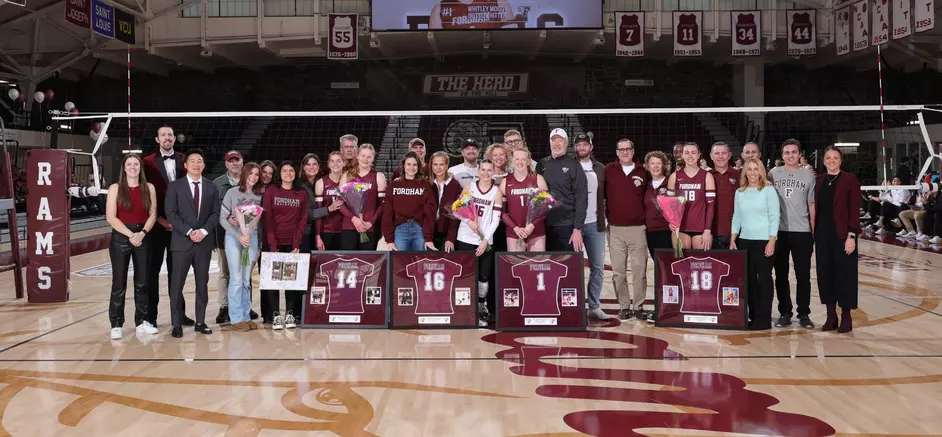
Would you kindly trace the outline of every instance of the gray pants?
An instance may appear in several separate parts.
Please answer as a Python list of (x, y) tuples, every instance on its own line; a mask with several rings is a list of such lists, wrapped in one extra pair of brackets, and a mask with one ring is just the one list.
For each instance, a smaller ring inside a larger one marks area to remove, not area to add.
[[(610, 226), (608, 234), (610, 255), (617, 299), (621, 310), (631, 309), (636, 310), (641, 309), (647, 293), (647, 264), (648, 256), (645, 226)], [(632, 284), (630, 289), (627, 280), (629, 257), (632, 276)]]

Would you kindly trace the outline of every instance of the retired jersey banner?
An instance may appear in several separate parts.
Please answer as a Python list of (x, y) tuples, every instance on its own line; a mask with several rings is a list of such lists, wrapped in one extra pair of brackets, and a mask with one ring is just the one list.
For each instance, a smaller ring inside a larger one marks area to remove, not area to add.
[(872, 18), (872, 45), (876, 46), (882, 44), (887, 43), (889, 40), (888, 7), (887, 0), (873, 0), (871, 4)]
[(115, 38), (114, 8), (112, 5), (100, 0), (91, 0), (92, 8), (92, 31), (100, 35), (110, 38)]
[(757, 56), (761, 54), (760, 40), (761, 38), (761, 11), (730, 11), (731, 16), (732, 30), (733, 34), (731, 39), (732, 45), (731, 56)]
[(661, 327), (705, 328), (710, 329), (747, 329), (747, 281), (746, 252), (742, 250), (732, 251), (689, 251), (684, 258), (677, 259), (671, 249), (660, 249), (655, 252), (655, 325)]
[(358, 57), (358, 45), (357, 32), (358, 14), (338, 14), (332, 13), (328, 15), (329, 31), (329, 37), (327, 58), (337, 60), (356, 60)]
[(892, 39), (899, 39), (907, 37), (912, 34), (912, 18), (911, 14), (912, 0), (893, 0), (893, 22)]
[(835, 43), (837, 55), (844, 55), (849, 54), (851, 50), (850, 46), (851, 36), (851, 19), (850, 6), (837, 10), (835, 13)]
[(91, 0), (66, 0), (65, 5), (65, 20), (75, 25), (85, 29), (89, 29), (91, 25), (90, 17), (91, 13)]
[(71, 176), (68, 152), (61, 150), (39, 149), (29, 151), (27, 158), (27, 186), (29, 194), (27, 198), (27, 255), (26, 278), (28, 302), (33, 303), (64, 302), (69, 300), (70, 284), (70, 197), (66, 194)]
[(787, 51), (787, 56), (793, 56), (812, 55), (816, 54), (816, 27), (815, 10), (790, 10), (786, 11), (788, 36)]
[(644, 12), (618, 12), (615, 14), (617, 26), (616, 56), (621, 57), (644, 57), (644, 22), (645, 16)]
[(527, 330), (534, 331), (585, 331), (587, 322), (586, 317), (584, 270), (584, 259), (582, 253), (556, 252), (549, 253), (503, 252), (497, 254), (496, 267), (496, 286), (491, 292), (495, 294), (497, 311), (495, 328), (499, 331)]
[(914, 26), (915, 32), (923, 32), (934, 28), (934, 0), (915, 0), (915, 4), (913, 12), (915, 22)]
[(115, 9), (115, 38), (130, 45), (135, 45), (136, 43), (135, 17), (133, 15), (119, 9)]
[(679, 57), (693, 57), (702, 55), (702, 12), (698, 11), (673, 12), (674, 48), (673, 55)]
[(308, 292), (303, 298), (302, 327), (341, 328), (386, 328), (388, 320), (387, 306), (389, 273), (388, 264), (388, 252), (315, 252), (310, 255), (310, 286)]
[(476, 275), (477, 259), (473, 253), (457, 252), (391, 252), (391, 274), (390, 325), (394, 328), (477, 328), (477, 288)]
[(870, 23), (869, 4), (868, 0), (862, 0), (852, 5), (853, 21), (853, 51), (860, 51), (868, 48), (870, 44)]

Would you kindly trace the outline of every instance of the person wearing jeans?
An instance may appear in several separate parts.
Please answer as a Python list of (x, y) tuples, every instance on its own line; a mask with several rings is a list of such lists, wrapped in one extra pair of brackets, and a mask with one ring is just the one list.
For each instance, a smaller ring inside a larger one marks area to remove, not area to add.
[(593, 145), (586, 135), (578, 135), (575, 140), (574, 146), (577, 158), (586, 176), (587, 186), (587, 208), (583, 231), (583, 240), (590, 265), (590, 275), (588, 285), (588, 316), (600, 320), (605, 320), (612, 318), (601, 310), (600, 303), (604, 272), (606, 239), (606, 194), (605, 166), (592, 158)]
[[(216, 250), (219, 269), (217, 276), (217, 302), (219, 306), (219, 311), (215, 319), (217, 324), (229, 323), (228, 305), (229, 272), (228, 268), (227, 255), (225, 248), (225, 240), (226, 230), (221, 226), (217, 226), (216, 235)], [(241, 153), (236, 150), (230, 150), (224, 156), (227, 172), (213, 180), (220, 197), (219, 201), (222, 202), (225, 195), (232, 188), (238, 185), (243, 169), (243, 159)]]
[(437, 250), (433, 242), (436, 209), (437, 205), (431, 184), (420, 171), (420, 162), (416, 152), (408, 152), (402, 160), (403, 176), (392, 181), (387, 187), (385, 196), (389, 201), (389, 205), (385, 206), (382, 217), (382, 229), (389, 251), (422, 251), (426, 249)]
[[(234, 330), (243, 332), (258, 328), (257, 324), (251, 321), (251, 279), (253, 267), (259, 252), (258, 228), (249, 235), (245, 235), (239, 227), (232, 224), (232, 219), (238, 223), (239, 208), (248, 205), (260, 206), (262, 202), (262, 185), (259, 181), (261, 170), (256, 163), (248, 163), (244, 168), (238, 185), (228, 190), (223, 199), (220, 210), (219, 223), (225, 231), (224, 246), (229, 273), (228, 288), (228, 317)], [(248, 262), (243, 265), (244, 251), (249, 251), (246, 258)]]
[[(647, 170), (635, 160), (635, 150), (633, 142), (627, 139), (621, 139), (616, 144), (617, 161), (610, 163), (605, 167), (606, 199), (605, 205), (609, 228), (608, 235), (615, 291), (620, 307), (618, 318), (625, 320), (634, 317), (645, 322), (649, 314), (642, 308), (647, 292), (647, 266), (648, 254), (646, 234), (646, 224), (645, 194), (648, 189), (649, 176)], [(631, 263), (632, 283), (629, 289), (627, 275), (629, 258)]]

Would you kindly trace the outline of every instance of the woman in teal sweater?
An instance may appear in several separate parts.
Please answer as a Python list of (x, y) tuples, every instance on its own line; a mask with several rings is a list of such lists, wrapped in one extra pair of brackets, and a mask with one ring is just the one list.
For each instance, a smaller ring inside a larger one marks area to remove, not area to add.
[(779, 229), (780, 207), (776, 191), (768, 181), (766, 170), (760, 160), (753, 158), (746, 161), (741, 177), (740, 188), (735, 192), (734, 211), (732, 224), (730, 249), (735, 250), (739, 246), (746, 251), (748, 283), (747, 301), (750, 330), (771, 330), (771, 318), (773, 298), (773, 285), (772, 274), (776, 237)]

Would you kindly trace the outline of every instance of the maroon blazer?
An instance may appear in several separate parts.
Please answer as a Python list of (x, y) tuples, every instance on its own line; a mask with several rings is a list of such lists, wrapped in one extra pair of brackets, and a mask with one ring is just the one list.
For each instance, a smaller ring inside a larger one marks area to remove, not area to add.
[[(168, 176), (159, 151), (143, 158), (143, 170), (147, 181), (153, 185), (155, 190), (157, 205), (157, 216), (166, 218), (165, 209), (165, 199), (167, 190), (169, 185)], [(174, 152), (174, 159), (176, 162), (176, 178), (178, 179), (184, 176), (185, 172), (183, 166), (184, 155), (179, 152)], [(156, 227), (155, 230), (162, 230), (162, 227)]]
[[(849, 231), (859, 235), (861, 231), (859, 221), (859, 211), (861, 207), (862, 200), (860, 190), (861, 185), (855, 175), (843, 170), (838, 180), (834, 195), (833, 212), (833, 219), (838, 237), (845, 240)], [(818, 175), (815, 195), (816, 199), (820, 199), (820, 192), (821, 188), (826, 182), (827, 173), (823, 172)]]
[[(444, 186), (444, 191), (441, 197), (441, 201), (438, 205), (439, 209), (438, 218), (435, 224), (434, 232), (446, 233), (446, 241), (456, 242), (458, 229), (459, 225), (459, 221), (451, 217), (451, 204), (461, 196), (462, 188), (460, 184), (453, 178)], [(438, 185), (432, 182), (433, 193), (437, 202), (438, 199)], [(440, 247), (439, 250), (444, 250)]]

